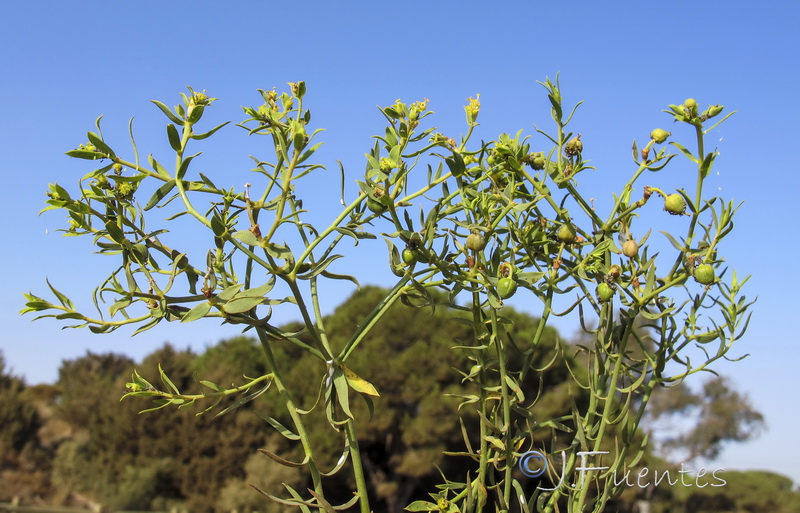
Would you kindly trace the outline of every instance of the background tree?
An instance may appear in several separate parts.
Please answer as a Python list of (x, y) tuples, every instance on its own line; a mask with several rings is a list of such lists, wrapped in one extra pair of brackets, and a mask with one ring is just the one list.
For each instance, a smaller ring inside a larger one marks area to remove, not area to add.
[[(658, 389), (654, 396), (648, 426), (657, 438), (661, 434), (660, 449), (664, 456), (674, 460), (694, 460), (701, 457), (712, 460), (716, 458), (727, 443), (747, 441), (758, 434), (765, 425), (765, 421), (761, 413), (754, 409), (748, 398), (735, 389), (729, 379), (722, 376), (714, 376), (703, 384), (701, 390), (695, 391), (686, 385)], [(664, 423), (672, 427), (669, 433), (659, 433), (658, 426)]]
[(48, 459), (46, 451), (41, 447), (37, 434), (42, 425), (42, 420), (34, 404), (26, 394), (26, 386), (22, 379), (12, 375), (6, 367), (4, 357), (0, 353), (0, 485), (0, 501), (9, 501), (14, 498), (27, 501), (33, 501), (45, 494), (47, 490)]

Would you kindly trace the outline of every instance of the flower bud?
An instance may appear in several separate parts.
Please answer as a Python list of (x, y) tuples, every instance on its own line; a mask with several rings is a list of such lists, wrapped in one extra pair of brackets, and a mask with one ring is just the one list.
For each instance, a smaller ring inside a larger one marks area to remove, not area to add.
[(479, 113), (480, 108), (479, 93), (473, 98), (471, 97), (467, 99), (469, 103), (464, 107), (466, 114), (467, 121), (470, 126), (475, 124), (477, 118)]
[(698, 113), (698, 109), (696, 100), (692, 98), (689, 98), (684, 101), (684, 106), (688, 112), (691, 117), (695, 117)]
[(720, 105), (714, 105), (709, 107), (706, 114), (708, 118), (712, 118), (716, 116), (722, 112), (724, 108), (724, 106)]

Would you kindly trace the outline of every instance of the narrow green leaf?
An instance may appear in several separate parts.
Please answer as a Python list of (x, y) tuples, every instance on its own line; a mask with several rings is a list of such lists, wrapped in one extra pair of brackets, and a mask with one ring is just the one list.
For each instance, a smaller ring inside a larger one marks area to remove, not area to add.
[(161, 164), (156, 161), (156, 160), (151, 153), (148, 157), (148, 160), (152, 169), (161, 176), (168, 179), (172, 177), (170, 175), (166, 170)]
[(693, 162), (698, 164), (698, 160), (687, 148), (676, 142), (670, 142), (669, 144), (673, 145), (675, 147), (680, 150), (683, 154)]
[(349, 406), (349, 393), (348, 395), (349, 386), (346, 378), (343, 372), (340, 368), (335, 368), (333, 372), (333, 385), (335, 389), (339, 405), (340, 405), (344, 414), (351, 419), (354, 418)]
[(269, 382), (262, 388), (243, 397), (231, 405), (227, 407), (215, 415), (214, 419), (228, 413), (255, 399), (267, 391), (271, 385), (272, 382)]
[(165, 197), (172, 191), (176, 184), (175, 179), (170, 179), (156, 190), (144, 207), (145, 212), (146, 211), (151, 209), (155, 206)]
[(130, 298), (124, 298), (115, 302), (109, 309), (109, 314), (112, 318), (118, 311), (123, 310), (129, 306), (132, 302)]
[(170, 145), (174, 151), (179, 152), (181, 151), (181, 137), (177, 130), (176, 126), (173, 124), (168, 124), (166, 129)]
[(206, 380), (200, 380), (199, 382), (200, 384), (212, 389), (216, 392), (225, 392), (225, 388), (210, 381)]
[(180, 394), (179, 390), (167, 375), (159, 363), (158, 365), (158, 369), (162, 383), (163, 383), (166, 389), (170, 390), (173, 394), (178, 395)]
[(157, 106), (168, 118), (172, 122), (178, 125), (183, 125), (183, 120), (178, 117), (164, 104), (160, 102), (155, 100), (150, 101)]
[(115, 157), (115, 154), (111, 148), (97, 135), (92, 132), (87, 132), (87, 136), (90, 142), (96, 147), (98, 151), (111, 157)]
[(241, 284), (235, 284), (226, 288), (221, 292), (217, 295), (217, 299), (225, 301), (232, 299), (236, 295), (243, 285)]
[(49, 281), (46, 277), (46, 282), (48, 286), (53, 293), (58, 299), (61, 305), (71, 310), (75, 309), (74, 308), (73, 304), (68, 297), (56, 289)]
[(153, 319), (137, 329), (132, 335), (133, 336), (137, 335), (152, 328), (158, 324), (162, 319), (164, 317), (159, 317), (157, 318), (153, 318)]
[(200, 303), (187, 312), (181, 319), (181, 323), (194, 321), (204, 317), (210, 310), (212, 305), (207, 301), (205, 301)]
[(205, 139), (209, 137), (219, 130), (223, 127), (230, 123), (230, 121), (227, 121), (202, 134), (196, 134), (191, 136), (192, 139), (199, 140)]
[(437, 505), (433, 503), (425, 501), (419, 500), (413, 502), (404, 508), (406, 511), (415, 512), (431, 511), (435, 511), (439, 509)]
[(678, 242), (672, 235), (667, 232), (663, 231), (660, 232), (665, 235), (673, 246), (674, 247), (679, 251), (683, 251), (684, 246), (683, 244)]
[(224, 304), (222, 306), (223, 311), (229, 314), (233, 314), (246, 312), (257, 306), (263, 302), (264, 298), (260, 297), (244, 297), (240, 298), (235, 298)]
[(300, 436), (296, 434), (284, 426), (277, 420), (270, 416), (261, 412), (256, 411), (256, 414), (263, 420), (269, 424), (279, 432), (283, 436), (288, 439), (293, 441), (300, 440)]
[(233, 238), (242, 242), (247, 245), (252, 246), (259, 246), (259, 241), (255, 234), (249, 230), (241, 230), (236, 232), (232, 236)]
[(102, 158), (102, 155), (95, 152), (85, 150), (77, 149), (65, 152), (66, 155), (70, 157), (88, 160), (96, 160)]
[(176, 174), (176, 178), (182, 180), (187, 171), (190, 164), (192, 160), (201, 153), (197, 153), (197, 154), (189, 156), (183, 159), (179, 168)]
[(75, 320), (83, 320), (84, 316), (83, 315), (76, 312), (68, 312), (66, 313), (60, 314), (55, 316), (55, 319), (62, 320), (72, 319)]
[(276, 282), (274, 275), (268, 282), (261, 286), (254, 288), (244, 290), (238, 293), (234, 297), (234, 299), (245, 298), (243, 297), (252, 298), (262, 298), (273, 289)]

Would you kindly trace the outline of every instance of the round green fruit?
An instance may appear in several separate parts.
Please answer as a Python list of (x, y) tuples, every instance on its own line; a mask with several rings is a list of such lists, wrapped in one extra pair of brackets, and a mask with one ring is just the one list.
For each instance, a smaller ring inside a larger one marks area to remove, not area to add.
[(557, 234), (558, 239), (562, 242), (569, 243), (574, 242), (577, 235), (575, 229), (572, 225), (568, 223), (563, 223), (559, 228)]
[(410, 248), (405, 248), (402, 253), (402, 257), (403, 261), (407, 264), (412, 265), (417, 262), (417, 255), (414, 250)]
[(686, 208), (686, 202), (684, 197), (677, 193), (673, 193), (675, 194), (668, 195), (665, 199), (664, 209), (672, 215), (684, 215)]
[(598, 285), (597, 290), (597, 297), (600, 302), (606, 302), (612, 299), (616, 291), (611, 286), (604, 282), (603, 282)]
[(625, 256), (629, 258), (633, 258), (637, 256), (639, 247), (635, 240), (630, 239), (625, 242), (622, 247), (622, 252)]
[(480, 251), (484, 249), (486, 245), (486, 241), (484, 236), (478, 229), (473, 229), (470, 234), (467, 238), (466, 242), (466, 246), (469, 250), (476, 251)]
[(367, 202), (367, 206), (370, 211), (377, 214), (381, 214), (387, 211), (388, 207), (384, 204), (377, 200), (372, 198), (368, 198)]
[(701, 284), (706, 285), (713, 283), (715, 279), (715, 274), (714, 269), (711, 265), (707, 264), (702, 264), (695, 269), (694, 276), (696, 281)]
[(651, 132), (650, 136), (653, 141), (658, 144), (664, 143), (671, 134), (671, 133), (663, 129), (657, 128)]
[(506, 299), (514, 295), (517, 287), (516, 283), (513, 279), (509, 278), (500, 278), (497, 283), (497, 293), (500, 298)]

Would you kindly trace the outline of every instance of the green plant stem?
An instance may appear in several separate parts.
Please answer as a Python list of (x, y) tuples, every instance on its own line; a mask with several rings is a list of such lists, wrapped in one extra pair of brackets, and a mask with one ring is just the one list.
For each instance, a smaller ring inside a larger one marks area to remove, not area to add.
[[(148, 391), (149, 395), (160, 397), (167, 399), (183, 399), (189, 401), (193, 401), (218, 397), (223, 397), (240, 393), (248, 390), (257, 384), (267, 380), (273, 379), (272, 372), (253, 379), (246, 383), (237, 387), (230, 388), (223, 391), (197, 394), (173, 394), (157, 390), (153, 391)], [(125, 398), (128, 394), (122, 397)], [(133, 392), (135, 395), (137, 392)]]
[(347, 442), (351, 458), (353, 469), (353, 473), (356, 483), (356, 489), (359, 496), (360, 513), (371, 513), (369, 505), (369, 499), (368, 490), (363, 469), (362, 462), (357, 437), (354, 419), (348, 418), (345, 428)]
[(504, 455), (505, 463), (503, 479), (502, 508), (506, 509), (510, 507), (512, 489), (514, 461), (513, 454), (514, 450), (513, 443), (513, 435), (511, 427), (511, 396), (508, 385), (507, 358), (505, 349), (502, 342), (505, 337), (503, 328), (498, 319), (496, 310), (492, 308), (490, 315), (492, 330), (491, 336), (498, 360), (499, 379), (501, 390), (502, 423), (501, 430), (503, 434)]
[(395, 285), (378, 305), (367, 315), (340, 352), (339, 361), (343, 364), (356, 348), (366, 337), (394, 303), (401, 295), (406, 285), (411, 278), (410, 274), (406, 273)]
[(291, 418), (299, 436), (307, 462), (308, 467), (312, 478), (313, 486), (316, 493), (324, 498), (324, 492), (321, 478), (321, 474), (315, 460), (314, 455), (306, 429), (302, 418), (289, 391), (285, 386), (272, 351), (270, 343), (266, 333), (263, 329), (256, 328), (256, 332), (258, 336), (277, 389)]

